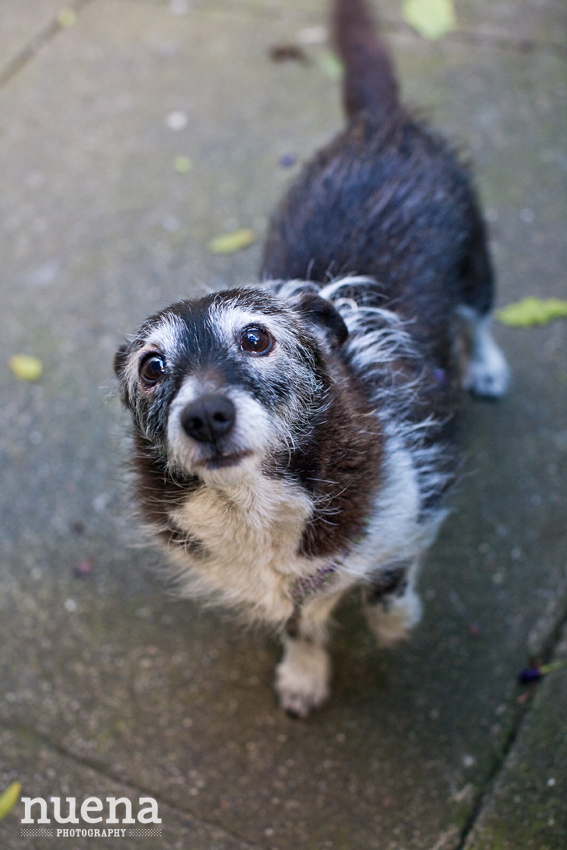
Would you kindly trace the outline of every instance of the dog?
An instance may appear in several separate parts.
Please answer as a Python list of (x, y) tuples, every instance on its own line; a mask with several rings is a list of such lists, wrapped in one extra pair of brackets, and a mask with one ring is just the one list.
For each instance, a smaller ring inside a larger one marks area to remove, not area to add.
[(270, 220), (259, 284), (178, 302), (148, 318), (115, 356), (122, 401), (132, 415), (137, 500), (142, 519), (168, 551), (181, 595), (204, 597), (275, 629), (283, 641), (283, 657), (277, 668), (275, 687), (282, 709), (303, 718), (329, 697), (330, 663), (327, 648), (330, 616), (340, 598), (355, 585), (361, 586), (366, 617), (380, 647), (400, 641), (420, 619), (421, 607), (415, 587), (419, 567), (446, 513), (442, 500), (458, 469), (454, 427), (460, 389), (493, 399), (505, 393), (509, 369), (489, 330), (494, 281), (484, 225), (467, 170), (447, 144), (400, 103), (392, 62), (364, 0), (336, 0), (333, 11), (334, 40), (344, 65), (345, 129), (304, 167)]

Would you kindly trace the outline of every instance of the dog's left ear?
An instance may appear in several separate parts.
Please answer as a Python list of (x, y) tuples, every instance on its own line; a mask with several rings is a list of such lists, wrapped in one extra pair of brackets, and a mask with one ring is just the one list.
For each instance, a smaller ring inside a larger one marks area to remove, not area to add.
[(348, 336), (348, 330), (344, 321), (333, 305), (327, 300), (316, 295), (310, 294), (306, 294), (301, 297), (298, 305), (298, 309), (304, 318), (308, 321), (324, 331), (328, 341), (333, 347), (337, 347), (343, 344)]
[(126, 364), (127, 358), (127, 354), (129, 346), (128, 343), (123, 343), (118, 349), (115, 355), (114, 360), (114, 372), (118, 378), (122, 378), (123, 372)]

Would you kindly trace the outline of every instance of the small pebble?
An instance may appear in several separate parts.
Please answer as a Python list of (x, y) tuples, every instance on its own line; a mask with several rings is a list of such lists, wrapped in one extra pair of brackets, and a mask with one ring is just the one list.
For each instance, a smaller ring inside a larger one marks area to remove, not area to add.
[(289, 153), (285, 153), (280, 156), (279, 161), (279, 165), (284, 168), (288, 168), (292, 167), (296, 164), (297, 160), (296, 156)]
[(189, 7), (188, 0), (171, 0), (170, 5), (170, 10), (173, 14), (180, 15), (184, 14), (188, 11)]
[(169, 129), (176, 131), (180, 131), (187, 127), (188, 123), (188, 114), (182, 111), (178, 110), (169, 113), (166, 117), (166, 124)]
[(297, 38), (300, 43), (306, 45), (324, 43), (328, 37), (327, 29), (323, 26), (312, 26), (303, 28), (297, 31)]
[(170, 233), (174, 233), (178, 231), (181, 226), (181, 222), (177, 218), (173, 216), (168, 216), (162, 223), (162, 227), (166, 232)]
[(535, 219), (535, 215), (532, 209), (528, 208), (523, 208), (520, 212), (520, 218), (524, 223), (528, 224), (532, 223)]
[(90, 575), (93, 569), (94, 565), (92, 559), (87, 558), (79, 562), (74, 566), (73, 571), (74, 576), (80, 578), (84, 578)]

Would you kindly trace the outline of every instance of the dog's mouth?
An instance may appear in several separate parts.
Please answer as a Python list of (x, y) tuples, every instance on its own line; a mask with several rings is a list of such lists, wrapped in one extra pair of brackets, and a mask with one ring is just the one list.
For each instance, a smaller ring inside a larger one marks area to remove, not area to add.
[(228, 452), (217, 451), (209, 457), (203, 458), (199, 461), (199, 466), (204, 469), (209, 470), (214, 470), (232, 467), (239, 465), (245, 459), (253, 454), (252, 450), (247, 449), (230, 453)]

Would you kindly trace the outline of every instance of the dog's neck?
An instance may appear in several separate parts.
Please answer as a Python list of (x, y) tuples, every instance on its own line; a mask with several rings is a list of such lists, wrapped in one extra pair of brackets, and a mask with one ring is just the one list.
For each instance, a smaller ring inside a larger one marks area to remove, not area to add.
[(311, 558), (333, 558), (348, 549), (356, 537), (364, 534), (364, 520), (371, 513), (374, 499), (382, 478), (384, 443), (379, 422), (362, 390), (353, 381), (341, 380), (339, 375), (331, 386), (324, 408), (314, 417), (309, 432), (297, 445), (291, 455), (279, 460), (284, 473), (300, 483), (313, 501), (314, 512), (305, 525), (299, 553)]

